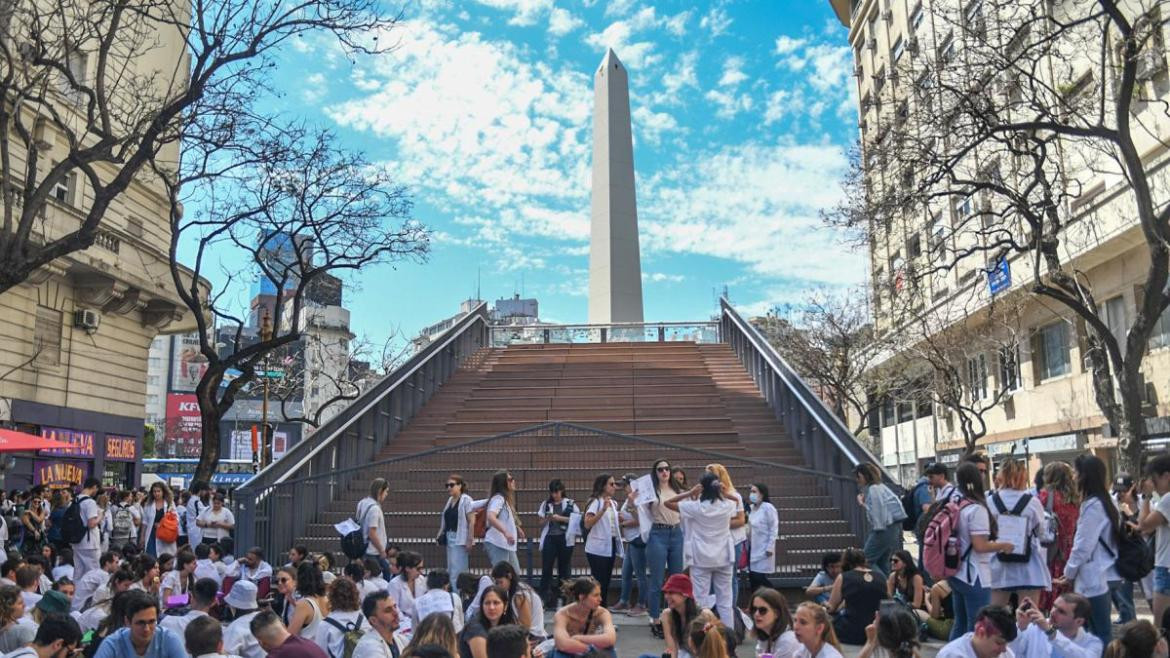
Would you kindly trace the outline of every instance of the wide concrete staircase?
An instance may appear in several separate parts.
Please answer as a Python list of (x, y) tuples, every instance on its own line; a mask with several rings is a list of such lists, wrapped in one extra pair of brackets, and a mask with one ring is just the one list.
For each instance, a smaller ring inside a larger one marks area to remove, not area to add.
[[(538, 537), (540, 527), (535, 513), (553, 477), (563, 480), (571, 496), (583, 503), (598, 472), (645, 474), (657, 458), (682, 466), (693, 484), (709, 462), (724, 463), (745, 500), (749, 483), (766, 482), (781, 520), (777, 578), (787, 583), (803, 583), (814, 574), (823, 551), (842, 549), (857, 542), (841, 510), (830, 501), (822, 475), (802, 470), (806, 460), (790, 441), (756, 385), (727, 344), (661, 343), (545, 344), (480, 349), (467, 359), (395, 438), (308, 525), (299, 541), (314, 550), (340, 551), (334, 524), (350, 517), (373, 476), (388, 478), (392, 492), (385, 510), (392, 544), (421, 553), (429, 566), (445, 564), (444, 549), (435, 543), (448, 473), (458, 472), (468, 481), (473, 497), (485, 497), (492, 473), (505, 467), (517, 478), (517, 509), (529, 537)], [(521, 564), (539, 570), (540, 560), (534, 545), (520, 548)], [(472, 569), (488, 569), (485, 553), (477, 547), (472, 554)], [(579, 545), (574, 557), (575, 569), (587, 572), (583, 551)], [(573, 424), (522, 431), (549, 422)]]

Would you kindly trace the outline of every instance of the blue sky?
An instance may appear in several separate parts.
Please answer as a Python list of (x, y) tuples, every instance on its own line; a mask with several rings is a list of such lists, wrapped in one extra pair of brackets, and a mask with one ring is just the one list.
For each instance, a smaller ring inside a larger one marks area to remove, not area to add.
[(407, 335), (456, 311), (459, 302), (472, 294), (480, 271), (483, 297), (489, 300), (521, 291), (539, 299), (544, 320), (584, 323), (587, 311), (592, 72), (610, 46), (629, 70), (646, 320), (706, 319), (714, 309), (714, 291), (728, 285), (734, 303), (753, 314), (800, 298), (811, 285), (844, 286), (863, 280), (864, 256), (850, 251), (819, 223), (817, 212), (837, 201), (848, 148), (857, 133), (851, 61), (844, 33), (826, 0), (687, 2), (512, 0), (414, 0), (406, 6), (403, 24), (384, 37), (398, 44), (392, 53), (352, 61), (327, 40), (302, 39), (283, 57), (275, 83), (285, 91), (283, 110), (332, 128), (352, 148), (361, 149), (412, 189), (417, 218), (436, 232), (429, 262), (372, 268), (351, 282), (347, 295), (355, 333), (379, 340), (395, 330)]

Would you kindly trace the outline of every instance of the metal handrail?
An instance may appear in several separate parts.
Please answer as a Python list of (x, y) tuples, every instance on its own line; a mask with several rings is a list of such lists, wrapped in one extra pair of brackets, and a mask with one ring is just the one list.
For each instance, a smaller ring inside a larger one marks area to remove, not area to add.
[[(388, 374), (315, 432), (233, 492), (239, 546), (255, 545), (265, 519), (257, 517), (257, 510), (276, 487), (290, 479), (321, 473), (335, 474), (339, 471), (368, 462), (394, 437), (456, 370), (461, 362), (477, 349), (487, 346), (489, 335), (487, 305), (482, 303), (401, 366)], [(300, 527), (280, 528), (281, 536), (295, 536)], [(310, 518), (307, 510), (298, 521), (301, 526)], [(349, 483), (343, 475), (338, 481), (339, 487)]]
[[(813, 469), (840, 474), (851, 473), (856, 466), (867, 462), (877, 466), (882, 475), (883, 483), (900, 494), (902, 489), (872, 453), (856, 439), (844, 424), (823, 402), (753, 325), (743, 319), (726, 298), (721, 298), (722, 339), (730, 345), (760, 389), (767, 402)], [(854, 531), (861, 537), (867, 530), (866, 520), (855, 498), (856, 488), (830, 483), (830, 494), (834, 501), (846, 514)]]

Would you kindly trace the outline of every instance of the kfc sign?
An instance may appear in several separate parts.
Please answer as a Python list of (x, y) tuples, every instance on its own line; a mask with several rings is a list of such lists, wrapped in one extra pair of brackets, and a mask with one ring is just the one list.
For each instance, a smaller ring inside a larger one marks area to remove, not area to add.
[(166, 422), (160, 447), (160, 453), (166, 456), (183, 457), (197, 457), (200, 452), (202, 429), (202, 420), (196, 396), (192, 394), (168, 394), (167, 399)]

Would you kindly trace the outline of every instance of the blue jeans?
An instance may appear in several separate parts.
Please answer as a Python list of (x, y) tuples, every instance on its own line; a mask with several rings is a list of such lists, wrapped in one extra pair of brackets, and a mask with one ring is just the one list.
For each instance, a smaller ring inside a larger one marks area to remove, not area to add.
[(467, 547), (463, 544), (457, 544), (455, 540), (456, 533), (449, 530), (446, 534), (446, 539), (447, 543), (446, 547), (447, 567), (450, 577), (450, 581), (452, 584), (456, 582), (460, 574), (467, 571), (469, 566), (469, 553)]
[(626, 554), (623, 560), (621, 593), (619, 602), (630, 603), (631, 593), (635, 571), (638, 585), (639, 600), (635, 603), (645, 606), (648, 598), (649, 588), (646, 566), (646, 558), (647, 546), (643, 544), (639, 546), (642, 542), (638, 541), (626, 543)]
[(487, 554), (492, 567), (500, 562), (506, 561), (511, 563), (519, 575), (521, 570), (516, 551), (503, 548), (484, 541), (483, 545)]
[(658, 619), (662, 609), (661, 589), (667, 574), (682, 573), (683, 536), (681, 528), (677, 526), (672, 528), (656, 527), (651, 529), (646, 548), (646, 560), (649, 572), (648, 608), (651, 619)]
[(1113, 605), (1117, 608), (1119, 616), (1119, 624), (1124, 624), (1136, 619), (1136, 611), (1134, 601), (1134, 581), (1122, 580), (1110, 583), (1110, 595)]
[(879, 573), (882, 580), (887, 578), (890, 566), (890, 560), (894, 552), (902, 549), (903, 539), (901, 522), (897, 521), (883, 529), (872, 529), (867, 536), (863, 549), (869, 568)]
[(974, 630), (975, 619), (979, 610), (990, 603), (990, 589), (982, 586), (977, 579), (977, 585), (969, 585), (954, 577), (947, 578), (952, 590), (953, 607), (955, 618), (950, 637), (952, 641)]
[(384, 554), (371, 554), (367, 553), (365, 557), (372, 557), (376, 559), (382, 571), (382, 577), (388, 581), (393, 578), (393, 574), (391, 570), (389, 561)]
[[(1112, 611), (1110, 592), (1096, 596), (1088, 598), (1090, 605), (1090, 617), (1088, 625), (1088, 630), (1100, 639), (1105, 646), (1112, 640), (1111, 609)], [(1114, 583), (1110, 583), (1111, 589)]]
[[(580, 654), (572, 654), (566, 653), (554, 648), (548, 658), (574, 658)], [(592, 650), (608, 657), (613, 658), (617, 658), (616, 645), (614, 648), (604, 649), (599, 649), (593, 648)], [(657, 656), (653, 656), (650, 658), (658, 658)]]

